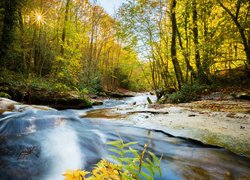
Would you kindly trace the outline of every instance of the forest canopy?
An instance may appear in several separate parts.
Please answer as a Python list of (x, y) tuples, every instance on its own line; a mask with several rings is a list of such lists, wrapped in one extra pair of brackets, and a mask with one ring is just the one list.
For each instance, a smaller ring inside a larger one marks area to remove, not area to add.
[(0, 26), (1, 46), (0, 56), (2, 69), (13, 71), (20, 74), (25, 78), (36, 77), (43, 77), (53, 79), (66, 85), (97, 90), (103, 89), (108, 90), (114, 90), (119, 87), (127, 88), (133, 90), (142, 90), (147, 88), (142, 81), (139, 87), (136, 82), (145, 80), (141, 69), (142, 65), (138, 58), (137, 54), (133, 48), (126, 45), (120, 34), (123, 33), (116, 18), (111, 16), (105, 12), (103, 8), (94, 3), (84, 0), (12, 0), (1, 1), (1, 9), (0, 13), (1, 22)]
[(38, 78), (46, 79), (70, 88), (87, 89), (91, 91), (116, 91), (119, 87), (136, 91), (148, 90), (171, 89), (180, 90), (183, 86), (195, 84), (209, 84), (222, 77), (244, 81), (249, 74), (250, 56), (250, 2), (246, 0), (145, 0), (126, 0), (113, 16), (109, 15), (96, 1), (77, 0), (4, 0), (0, 2), (0, 30), (1, 46), (0, 50), (1, 76), (17, 75), (23, 79)]

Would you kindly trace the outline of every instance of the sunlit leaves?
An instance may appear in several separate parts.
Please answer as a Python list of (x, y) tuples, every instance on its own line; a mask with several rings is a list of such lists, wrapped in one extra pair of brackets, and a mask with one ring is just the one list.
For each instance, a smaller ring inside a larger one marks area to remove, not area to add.
[(86, 171), (76, 170), (67, 170), (63, 175), (65, 178), (65, 180), (77, 180), (84, 179), (87, 174), (88, 174), (90, 173)]
[(119, 180), (142, 180), (140, 179), (153, 180), (156, 174), (157, 175), (161, 176), (161, 172), (160, 163), (161, 159), (158, 159), (151, 151), (147, 156), (147, 144), (141, 153), (137, 150), (130, 147), (138, 143), (134, 142), (124, 143), (123, 140), (118, 140), (116, 141), (108, 142), (107, 144), (112, 146), (113, 148), (110, 149), (110, 152), (116, 154), (111, 156), (115, 161), (117, 163), (112, 163), (104, 159), (97, 163), (93, 170), (91, 172), (76, 170), (74, 171), (70, 170), (63, 174), (66, 180), (79, 180), (83, 179), (88, 180), (102, 180), (106, 179)]

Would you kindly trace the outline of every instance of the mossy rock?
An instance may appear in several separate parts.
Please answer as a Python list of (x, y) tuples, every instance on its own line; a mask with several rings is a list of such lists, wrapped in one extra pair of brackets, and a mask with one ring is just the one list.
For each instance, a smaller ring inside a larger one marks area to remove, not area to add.
[(60, 99), (55, 99), (51, 101), (50, 101), (48, 105), (53, 108), (61, 110), (66, 109), (82, 109), (92, 107), (92, 103), (87, 99), (83, 98), (58, 98)]
[(227, 135), (220, 133), (214, 133), (209, 131), (203, 130), (202, 131), (198, 129), (193, 129), (192, 132), (194, 133), (194, 137), (191, 137), (198, 140), (206, 144), (214, 145), (225, 148), (237, 154), (242, 155), (248, 157), (250, 157), (250, 143), (246, 141), (243, 139), (236, 138), (232, 136)]

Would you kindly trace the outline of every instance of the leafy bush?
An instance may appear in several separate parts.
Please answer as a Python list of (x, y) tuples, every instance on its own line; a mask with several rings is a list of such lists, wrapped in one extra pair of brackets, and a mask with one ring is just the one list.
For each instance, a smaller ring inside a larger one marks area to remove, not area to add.
[(4, 92), (0, 92), (0, 97), (11, 99), (11, 96), (8, 94)]
[(147, 145), (144, 146), (144, 149), (140, 154), (139, 151), (129, 147), (137, 143), (136, 142), (124, 143), (123, 140), (114, 141), (107, 143), (113, 147), (109, 150), (115, 154), (111, 156), (117, 163), (112, 163), (104, 159), (97, 163), (94, 169), (90, 172), (78, 170), (69, 170), (64, 174), (65, 180), (72, 180), (72, 179), (76, 180), (81, 179), (92, 180), (101, 179), (99, 180), (107, 179), (111, 179), (118, 180), (122, 179), (131, 180), (139, 180), (144, 179), (149, 180), (153, 180), (157, 174), (161, 175), (161, 171), (160, 164), (161, 158), (159, 159), (151, 152), (147, 151)]
[(208, 87), (204, 85), (200, 85), (199, 83), (194, 83), (196, 84), (190, 85), (186, 84), (182, 86), (181, 90), (170, 95), (169, 96), (167, 100), (168, 102), (173, 103), (178, 103), (189, 102), (197, 99), (199, 95), (200, 94), (204, 91), (208, 89)]

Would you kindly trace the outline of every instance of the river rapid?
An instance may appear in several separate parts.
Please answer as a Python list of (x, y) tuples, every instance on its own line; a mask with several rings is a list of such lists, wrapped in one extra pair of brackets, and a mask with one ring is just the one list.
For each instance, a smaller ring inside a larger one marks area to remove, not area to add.
[[(187, 139), (174, 137), (166, 133), (149, 129), (136, 127), (126, 122), (126, 119), (120, 122), (118, 116), (116, 121), (103, 118), (93, 118), (81, 116), (81, 115), (96, 109), (104, 109), (119, 106), (130, 106), (135, 102), (139, 105), (144, 106), (147, 102), (146, 95), (141, 95), (136, 97), (117, 100), (113, 99), (105, 100), (103, 105), (85, 110), (62, 110), (64, 111), (50, 110), (28, 109), (21, 112), (7, 112), (0, 116), (0, 180), (34, 179), (43, 180), (57, 180), (64, 179), (62, 175), (66, 170), (73, 169), (85, 169), (90, 170), (100, 159), (105, 158), (111, 160), (107, 149), (110, 148), (106, 143), (121, 138), (126, 142), (135, 141), (139, 143), (133, 147), (142, 151), (144, 144), (148, 144), (148, 150), (153, 151), (158, 157), (163, 156), (161, 163), (162, 175), (161, 177), (156, 176), (155, 179), (214, 179), (250, 179), (250, 159), (232, 153), (225, 149), (207, 145)], [(154, 101), (154, 96), (150, 98)]]

